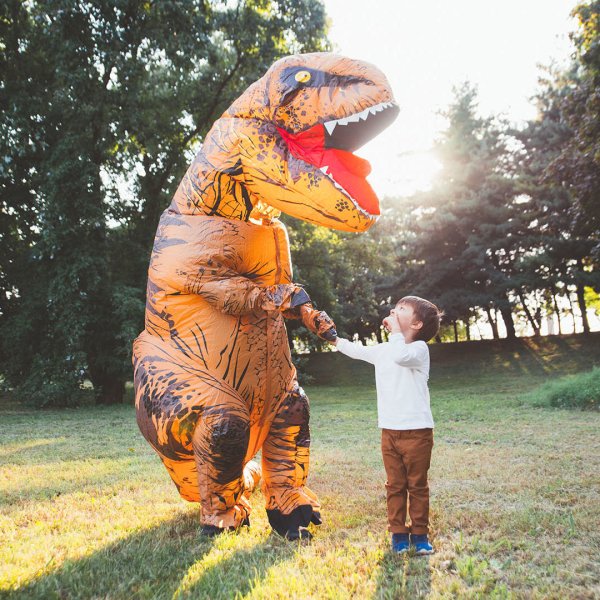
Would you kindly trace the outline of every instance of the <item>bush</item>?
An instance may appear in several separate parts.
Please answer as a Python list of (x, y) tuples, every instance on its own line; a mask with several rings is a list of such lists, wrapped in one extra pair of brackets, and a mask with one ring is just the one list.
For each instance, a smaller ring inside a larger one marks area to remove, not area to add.
[(309, 364), (308, 355), (303, 355), (293, 352), (292, 353), (292, 361), (297, 371), (297, 378), (300, 385), (301, 386), (315, 382), (314, 381), (314, 377), (307, 371)]
[(591, 371), (572, 375), (548, 382), (537, 389), (531, 395), (534, 404), (562, 408), (573, 408), (585, 410), (600, 410), (600, 368), (595, 368)]

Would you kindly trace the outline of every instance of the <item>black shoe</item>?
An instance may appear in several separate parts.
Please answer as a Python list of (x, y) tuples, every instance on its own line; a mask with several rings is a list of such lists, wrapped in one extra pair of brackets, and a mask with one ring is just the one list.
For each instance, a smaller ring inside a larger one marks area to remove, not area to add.
[(300, 505), (288, 515), (283, 515), (280, 510), (276, 509), (267, 510), (267, 514), (269, 522), (274, 531), (283, 537), (289, 540), (311, 539), (312, 536), (306, 528), (310, 523), (317, 525), (323, 524), (320, 513), (315, 511), (311, 505)]
[(311, 540), (313, 536), (307, 528), (300, 527), (295, 531), (289, 531), (285, 534), (285, 538), (290, 541), (303, 540)]
[(201, 534), (210, 537), (214, 537), (226, 531), (238, 531), (242, 527), (250, 527), (250, 522), (247, 516), (241, 523), (238, 528), (233, 527), (223, 528), (211, 525), (201, 525)]
[(214, 537), (223, 533), (226, 529), (211, 525), (202, 525), (200, 529), (201, 534), (207, 537)]

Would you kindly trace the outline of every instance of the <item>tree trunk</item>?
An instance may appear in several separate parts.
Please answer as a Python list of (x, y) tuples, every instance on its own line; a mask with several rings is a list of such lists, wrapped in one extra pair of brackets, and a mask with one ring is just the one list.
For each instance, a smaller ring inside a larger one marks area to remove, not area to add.
[(93, 358), (88, 354), (89, 365), (88, 366), (89, 377), (93, 385), (96, 405), (110, 405), (123, 403), (125, 389), (125, 382), (123, 378), (110, 373), (104, 368), (95, 364)]
[(584, 291), (584, 286), (581, 284), (577, 284), (577, 298), (580, 309), (581, 315), (581, 319), (584, 333), (589, 333), (590, 329), (587, 314), (587, 308), (585, 300)]
[(500, 311), (502, 318), (504, 322), (507, 333), (507, 339), (516, 339), (516, 334), (512, 312), (509, 306), (505, 308), (501, 308)]
[(571, 310), (571, 312), (573, 320), (573, 334), (577, 333), (576, 330), (575, 310), (571, 295), (571, 292), (570, 292), (567, 287), (567, 296)]
[(438, 334), (436, 334), (435, 339), (434, 337), (436, 343), (442, 343), (441, 336)]
[(470, 322), (470, 321), (468, 318), (465, 322), (466, 332), (466, 337), (467, 341), (471, 341)]
[(455, 320), (452, 321), (453, 325), (454, 335), (454, 339), (455, 343), (459, 341), (458, 338), (458, 336), (457, 321)]
[(524, 309), (526, 316), (534, 331), (534, 336), (537, 337), (540, 335), (540, 327), (536, 322), (527, 305), (525, 299), (523, 292), (520, 290), (518, 294)]
[(551, 290), (551, 294), (553, 299), (554, 308), (557, 316), (558, 326), (558, 334), (562, 336), (561, 317), (561, 316), (557, 301), (556, 292), (556, 288), (553, 286)]
[(96, 399), (96, 404), (101, 405), (110, 405), (119, 404), (123, 402), (125, 390), (125, 382), (119, 378), (107, 376), (103, 379), (101, 384), (94, 383), (94, 388)]
[(491, 309), (488, 307), (485, 308), (486, 312), (488, 316), (488, 319), (492, 329), (493, 337), (494, 340), (498, 340), (499, 338), (497, 323), (495, 319), (493, 318)]
[[(582, 282), (578, 281), (577, 284), (577, 298), (580, 310), (583, 329), (584, 333), (589, 333), (590, 331), (589, 324), (587, 316), (587, 308), (585, 300), (585, 287)], [(581, 259), (578, 262), (580, 273), (583, 273), (583, 265)]]

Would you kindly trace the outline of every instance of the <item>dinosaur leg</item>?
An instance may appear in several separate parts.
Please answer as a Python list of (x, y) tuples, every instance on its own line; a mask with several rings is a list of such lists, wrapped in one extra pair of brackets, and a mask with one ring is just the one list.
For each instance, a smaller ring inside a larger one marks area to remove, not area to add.
[(158, 453), (171, 478), (175, 484), (181, 497), (190, 502), (200, 502), (200, 496), (198, 484), (196, 464), (194, 460), (174, 460)]
[(134, 349), (137, 419), (141, 432), (159, 455), (183, 498), (201, 504), (201, 522), (219, 529), (237, 527), (247, 520), (249, 507), (246, 497), (256, 484), (260, 470), (256, 462), (245, 465), (249, 436), (249, 414), (245, 402), (235, 389), (211, 373), (174, 360), (171, 349), (163, 344), (139, 339)]
[(248, 410), (242, 398), (229, 389), (226, 394), (214, 388), (193, 433), (192, 444), (196, 466), (201, 508), (201, 520), (205, 533), (214, 534), (225, 529), (235, 528), (248, 523), (250, 508), (247, 496), (255, 484), (258, 474), (255, 464), (249, 463), (245, 471), (244, 465), (250, 434), (250, 422)]
[(267, 514), (271, 525), (276, 532), (289, 539), (311, 537), (306, 528), (310, 522), (320, 525), (319, 503), (316, 497), (305, 485), (308, 474), (310, 437), (309, 426), (309, 400), (297, 382), (285, 398), (272, 424), (262, 449), (263, 483), (263, 490), (267, 503)]
[[(164, 456), (159, 454), (162, 461), (178, 490), (180, 495), (186, 500), (192, 502), (201, 502), (200, 491), (198, 483), (198, 473), (195, 459), (185, 460), (181, 459), (177, 460), (172, 460)], [(261, 473), (260, 465), (253, 461), (248, 461), (244, 467), (243, 471), (244, 487), (244, 495), (249, 496), (260, 479)]]

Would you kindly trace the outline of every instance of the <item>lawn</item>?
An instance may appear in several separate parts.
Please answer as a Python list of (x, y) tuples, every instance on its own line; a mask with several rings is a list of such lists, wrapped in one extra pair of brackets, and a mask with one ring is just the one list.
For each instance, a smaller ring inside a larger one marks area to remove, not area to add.
[(333, 353), (310, 358), (307, 369), (315, 379), (306, 387), (312, 402), (312, 469), (308, 484), (322, 499), (324, 521), (311, 544), (287, 543), (269, 532), (260, 492), (254, 492), (251, 529), (209, 540), (198, 534), (196, 507), (180, 499), (164, 468), (138, 433), (132, 406), (54, 411), (32, 411), (6, 399), (0, 409), (0, 597), (31, 598), (419, 598), (600, 598), (600, 413), (536, 407), (528, 393), (550, 378), (589, 369), (600, 362), (600, 334), (508, 342), (480, 342), (432, 346), (431, 389), (436, 435), (431, 476), (433, 557), (396, 557), (389, 552), (385, 523), (384, 475), (379, 452), (373, 379), (370, 367)]

